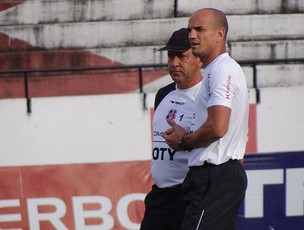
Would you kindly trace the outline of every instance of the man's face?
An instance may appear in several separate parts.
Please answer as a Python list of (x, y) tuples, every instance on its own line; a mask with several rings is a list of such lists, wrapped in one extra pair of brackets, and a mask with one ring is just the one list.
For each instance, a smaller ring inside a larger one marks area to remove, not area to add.
[(200, 13), (194, 14), (189, 20), (188, 24), (189, 40), (194, 54), (198, 56), (204, 61), (204, 59), (208, 58), (217, 45), (218, 39), (218, 31), (216, 26), (215, 25), (212, 15), (207, 12), (202, 12)]
[(194, 56), (191, 49), (187, 50), (189, 51), (181, 52), (174, 52), (168, 51), (168, 64), (169, 72), (171, 76), (173, 81), (177, 83), (178, 88), (182, 89), (190, 87), (194, 77), (197, 73), (199, 70), (200, 72), (201, 64), (200, 60), (198, 57)]

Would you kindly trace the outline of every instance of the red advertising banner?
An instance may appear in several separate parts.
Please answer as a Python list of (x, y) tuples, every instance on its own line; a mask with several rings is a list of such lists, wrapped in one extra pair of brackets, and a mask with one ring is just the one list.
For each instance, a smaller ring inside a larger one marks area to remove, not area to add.
[(126, 162), (91, 164), (63, 165), (20, 167), (8, 167), (0, 168), (0, 229), (41, 229), (45, 230), (62, 229), (77, 229), (81, 230), (90, 229), (138, 229), (143, 216), (144, 208), (144, 199), (147, 192), (151, 189), (152, 181), (150, 175), (150, 161), (137, 161), (135, 162)]
[[(52, 230), (56, 229), (81, 230), (134, 230), (138, 229), (144, 212), (144, 205), (143, 201), (152, 184), (150, 173), (150, 161), (137, 161), (135, 162), (127, 162), (65, 165), (14, 167), (6, 167), (0, 168), (0, 229), (21, 230)], [(289, 229), (302, 230), (304, 226), (303, 198), (304, 152), (288, 152), (286, 153), (258, 154), (247, 154), (244, 165), (248, 178), (248, 186), (245, 199), (240, 209), (238, 220), (238, 229), (248, 230), (259, 229)]]
[(246, 147), (246, 153), (257, 153), (257, 125), (256, 104), (250, 104), (249, 109), (249, 113), (248, 132), (248, 139)]

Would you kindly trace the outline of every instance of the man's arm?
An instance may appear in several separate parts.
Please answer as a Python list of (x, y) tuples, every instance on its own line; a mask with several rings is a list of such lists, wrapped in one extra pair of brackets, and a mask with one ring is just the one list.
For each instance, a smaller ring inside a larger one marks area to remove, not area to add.
[[(180, 140), (183, 138), (188, 147), (193, 148), (197, 148), (207, 146), (212, 143), (223, 137), (228, 130), (231, 110), (229, 107), (217, 105), (216, 106), (212, 106), (208, 108), (208, 118), (197, 130), (192, 133), (188, 133), (183, 129), (180, 126), (176, 125), (173, 120), (167, 122), (173, 127), (167, 131), (162, 135), (165, 139), (167, 144), (173, 149), (180, 150), (179, 145)], [(196, 116), (200, 116), (197, 113)]]

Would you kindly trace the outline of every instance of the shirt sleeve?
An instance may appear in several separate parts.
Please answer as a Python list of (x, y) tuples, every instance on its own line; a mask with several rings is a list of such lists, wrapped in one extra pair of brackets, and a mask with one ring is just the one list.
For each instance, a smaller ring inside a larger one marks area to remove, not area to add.
[(230, 108), (231, 108), (233, 99), (235, 97), (236, 93), (236, 89), (235, 78), (229, 69), (229, 66), (225, 66), (224, 69), (222, 65), (222, 68), (219, 68), (212, 73), (212, 75), (208, 76), (207, 83), (208, 84), (209, 98), (207, 106), (210, 107), (210, 106), (219, 105), (226, 106)]

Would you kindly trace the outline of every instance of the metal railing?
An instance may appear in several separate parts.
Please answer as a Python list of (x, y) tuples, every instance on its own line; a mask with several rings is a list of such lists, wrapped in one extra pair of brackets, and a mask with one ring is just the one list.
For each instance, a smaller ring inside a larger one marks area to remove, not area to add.
[(139, 92), (144, 94), (144, 108), (145, 106), (145, 95), (143, 91), (143, 69), (151, 68), (155, 69), (159, 69), (167, 67), (167, 65), (165, 64), (152, 64), (148, 65), (118, 65), (107, 66), (85, 67), (80, 67), (62, 68), (58, 68), (36, 69), (30, 69), (10, 70), (0, 71), (0, 75), (11, 74), (23, 74), (19, 76), (22, 76), (24, 80), (24, 89), (27, 107), (27, 113), (29, 114), (32, 112), (31, 99), (29, 91), (29, 78), (31, 73), (39, 73), (62, 72), (72, 72), (102, 70), (120, 70), (133, 69), (137, 69), (138, 73), (139, 87)]
[(259, 86), (258, 86), (257, 67), (258, 65), (275, 64), (299, 64), (304, 63), (304, 58), (294, 58), (292, 59), (282, 59), (268, 60), (270, 59), (264, 60), (250, 60), (238, 61), (238, 63), (242, 66), (249, 66), (253, 68), (253, 88), (255, 89), (256, 93), (256, 103), (260, 103), (261, 100)]
[[(29, 114), (32, 112), (31, 99), (29, 91), (29, 74), (34, 73), (40, 73), (61, 72), (65, 72), (69, 71), (73, 72), (82, 71), (105, 70), (118, 70), (133, 69), (137, 69), (138, 73), (139, 87), (139, 92), (143, 94), (143, 107), (146, 108), (145, 103), (146, 94), (143, 90), (143, 69), (162, 69), (167, 67), (167, 64), (148, 64), (144, 65), (116, 65), (108, 66), (86, 67), (60, 68), (36, 69), (31, 69), (9, 70), (4, 70), (0, 71), (0, 75), (11, 74), (22, 74), (24, 81), (24, 89), (27, 107), (27, 113)], [(242, 66), (249, 66), (253, 68), (253, 87), (256, 92), (256, 103), (260, 103), (260, 93), (258, 85), (257, 72), (257, 66), (264, 64), (285, 64), (300, 63), (304, 63), (304, 58), (300, 58), (298, 59), (287, 59), (265, 60), (255, 60), (237, 61)]]

